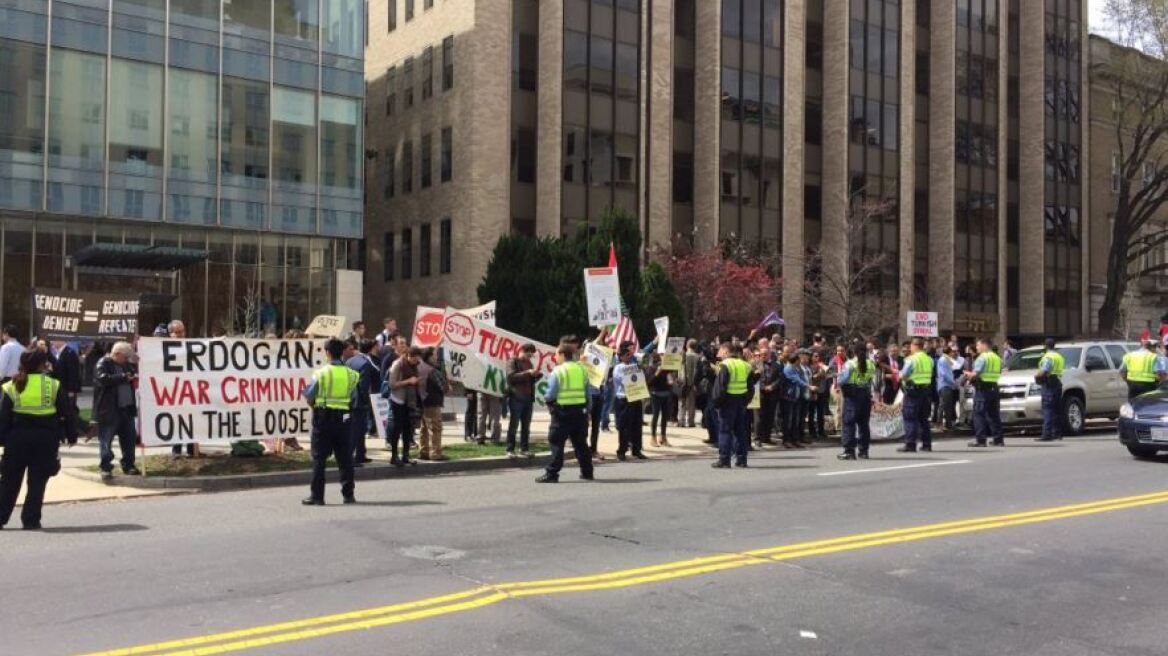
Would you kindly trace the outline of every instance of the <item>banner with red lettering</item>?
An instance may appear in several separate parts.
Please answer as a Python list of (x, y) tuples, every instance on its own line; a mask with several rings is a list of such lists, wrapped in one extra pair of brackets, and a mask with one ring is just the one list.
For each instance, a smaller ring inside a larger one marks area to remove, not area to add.
[(222, 442), (287, 437), (308, 438), (311, 432), (311, 410), (301, 393), (311, 384), (313, 371), (327, 364), (323, 340), (195, 339), (141, 338), (138, 343), (139, 369), (138, 393), (142, 439), (146, 446)]
[(518, 354), (523, 344), (532, 343), (537, 351), (532, 358), (535, 368), (546, 375), (536, 385), (536, 401), (542, 406), (547, 383), (547, 375), (556, 365), (556, 348), (495, 327), (464, 312), (448, 307), (445, 312), (443, 335), (443, 346), (446, 352), (446, 364), (448, 376), (451, 380), (461, 382), (466, 388), (495, 396), (504, 396), (507, 390), (506, 371), (509, 361)]
[[(442, 345), (445, 313), (443, 309), (426, 306), (417, 306), (411, 345), (421, 348), (436, 347)], [(496, 302), (492, 301), (476, 307), (458, 311), (491, 326), (495, 326)]]

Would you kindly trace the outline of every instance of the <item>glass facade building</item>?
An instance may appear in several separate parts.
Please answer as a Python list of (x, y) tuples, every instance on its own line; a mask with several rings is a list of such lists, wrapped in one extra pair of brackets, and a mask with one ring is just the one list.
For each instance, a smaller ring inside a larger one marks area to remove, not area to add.
[[(299, 291), (313, 289), (312, 275), (325, 278), (362, 232), (364, 3), (355, 0), (0, 0), (0, 215), (4, 221), (4, 279), (28, 286), (101, 285), (102, 276), (71, 276), (73, 251), (92, 244), (121, 243), (185, 247), (208, 251), (209, 260), (170, 274), (163, 293), (174, 295), (193, 334), (215, 333), (232, 321), (214, 308), (221, 302), (206, 290), (234, 288), (237, 278), (264, 278), (262, 296), (279, 309), (276, 328), (289, 327), (319, 307)], [(27, 294), (9, 294), (6, 288), (0, 315), (5, 323), (27, 321)], [(156, 274), (134, 276), (122, 271), (115, 286), (157, 288), (149, 282)], [(61, 260), (45, 269), (22, 259), (21, 249)], [(219, 264), (232, 267), (224, 286), (212, 279)]]

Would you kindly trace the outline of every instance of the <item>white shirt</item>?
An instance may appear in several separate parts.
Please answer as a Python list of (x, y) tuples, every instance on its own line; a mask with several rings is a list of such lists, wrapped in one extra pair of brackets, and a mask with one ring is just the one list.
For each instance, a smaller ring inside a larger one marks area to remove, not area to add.
[(0, 347), (0, 378), (12, 378), (19, 370), (19, 361), (24, 348), (16, 339), (10, 339)]

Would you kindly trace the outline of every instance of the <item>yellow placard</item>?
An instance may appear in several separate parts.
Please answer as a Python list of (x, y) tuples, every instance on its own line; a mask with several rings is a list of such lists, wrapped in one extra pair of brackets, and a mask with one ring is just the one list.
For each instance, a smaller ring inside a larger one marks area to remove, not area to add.
[(587, 372), (589, 383), (595, 388), (600, 388), (604, 385), (614, 353), (611, 348), (595, 342), (587, 342), (583, 348), (583, 352), (580, 362)]
[(624, 389), (627, 401), (632, 402), (647, 400), (650, 396), (644, 372), (637, 366), (635, 370), (624, 378)]
[(761, 409), (761, 398), (759, 390), (756, 388), (753, 396), (751, 401), (748, 403), (747, 408), (749, 410), (756, 410)]

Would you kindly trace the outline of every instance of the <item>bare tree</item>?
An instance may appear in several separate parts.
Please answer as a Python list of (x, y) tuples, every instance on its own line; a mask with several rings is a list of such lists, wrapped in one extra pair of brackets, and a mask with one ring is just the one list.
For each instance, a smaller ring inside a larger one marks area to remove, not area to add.
[(1168, 61), (1168, 0), (1108, 0), (1105, 12), (1113, 32), (1121, 47), (1111, 49), (1110, 57), (1091, 63), (1092, 84), (1103, 84), (1113, 97), (1112, 115), (1115, 145), (1114, 206), (1107, 270), (1107, 290), (1098, 314), (1099, 332), (1110, 336), (1118, 330), (1129, 284), (1143, 277), (1168, 271), (1168, 264), (1146, 265), (1148, 255), (1168, 245), (1168, 228), (1155, 223), (1168, 200)]
[(852, 194), (848, 206), (844, 234), (820, 242), (818, 246), (808, 249), (805, 261), (805, 294), (808, 307), (818, 309), (823, 323), (834, 323), (845, 338), (863, 338), (894, 331), (899, 324), (899, 297), (886, 295), (882, 283), (896, 263), (891, 252), (866, 248), (865, 241), (873, 230), (880, 230), (890, 215), (895, 216), (894, 204), (888, 201), (867, 199), (861, 191)]

